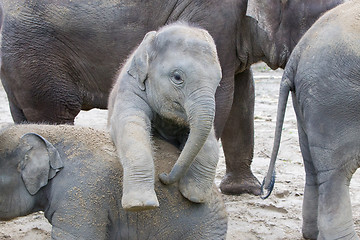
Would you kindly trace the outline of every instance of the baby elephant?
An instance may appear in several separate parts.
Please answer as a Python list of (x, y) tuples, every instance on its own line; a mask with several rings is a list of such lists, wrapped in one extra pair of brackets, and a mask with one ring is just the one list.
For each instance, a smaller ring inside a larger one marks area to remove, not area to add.
[[(182, 197), (176, 184), (164, 187), (157, 179), (155, 185), (162, 208), (138, 213), (127, 212), (120, 208), (121, 202), (122, 169), (113, 144), (108, 134), (88, 128), (82, 128), (64, 125), (55, 126), (41, 125), (12, 125), (0, 130), (0, 220), (7, 220), (41, 210), (45, 211), (45, 216), (52, 225), (52, 239), (70, 240), (77, 239), (97, 240), (106, 239), (202, 239), (225, 239), (227, 227), (227, 217), (221, 197), (214, 185), (209, 201), (203, 204), (195, 204)], [(155, 168), (157, 172), (170, 171), (180, 152), (172, 145), (155, 137), (154, 144), (157, 150), (154, 154)]]
[(151, 135), (155, 133), (183, 150), (169, 175), (164, 173), (159, 176), (163, 184), (171, 184), (179, 181), (179, 188), (183, 196), (191, 201), (199, 203), (207, 201), (211, 194), (218, 158), (218, 145), (213, 128), (213, 123), (215, 111), (215, 92), (222, 76), (219, 62), (214, 41), (207, 31), (180, 23), (176, 23), (164, 27), (157, 31), (147, 33), (142, 42), (125, 64), (119, 74), (109, 99), (109, 128), (124, 170), (122, 207), (129, 210), (143, 210), (153, 208), (159, 205), (154, 189), (154, 172), (151, 139)]
[(360, 47), (360, 1), (353, 1), (339, 6), (322, 16), (304, 36), (294, 50), (287, 65), (281, 82), (276, 131), (275, 140), (269, 172), (264, 182), (265, 188), (271, 192), (273, 185), (273, 173), (275, 161), (278, 152), (288, 93), (291, 92), (298, 123), (299, 140), (306, 172), (306, 181), (303, 206), (303, 237), (313, 239), (359, 239), (354, 230), (349, 192), (349, 185), (353, 174), (360, 165)]

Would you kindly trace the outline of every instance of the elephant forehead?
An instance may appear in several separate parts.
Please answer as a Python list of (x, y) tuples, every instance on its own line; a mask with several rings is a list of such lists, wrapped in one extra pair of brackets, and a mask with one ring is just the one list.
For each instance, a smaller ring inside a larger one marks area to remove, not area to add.
[(204, 30), (189, 27), (185, 28), (180, 28), (174, 27), (166, 31), (161, 31), (158, 33), (154, 43), (155, 47), (155, 51), (166, 51), (176, 49), (180, 49), (184, 51), (192, 51), (199, 52), (210, 55), (215, 59), (217, 59), (217, 53), (215, 44), (211, 36)]
[(158, 41), (155, 42), (155, 44), (154, 51), (159, 54), (164, 52), (177, 50), (183, 52), (190, 52), (207, 55), (213, 59), (217, 60), (217, 55), (216, 48), (204, 41), (198, 40), (200, 39), (191, 38), (177, 37), (177, 38), (173, 36), (171, 38)]
[(180, 43), (178, 44), (173, 42), (166, 46), (162, 48), (158, 51), (152, 55), (152, 60), (150, 64), (161, 64), (162, 69), (166, 74), (169, 69), (167, 68), (180, 68), (186, 71), (187, 75), (191, 72), (195, 74), (203, 73), (208, 75), (211, 77), (221, 78), (221, 67), (218, 59), (216, 53), (212, 49), (200, 44), (201, 45), (187, 45), (187, 43)]

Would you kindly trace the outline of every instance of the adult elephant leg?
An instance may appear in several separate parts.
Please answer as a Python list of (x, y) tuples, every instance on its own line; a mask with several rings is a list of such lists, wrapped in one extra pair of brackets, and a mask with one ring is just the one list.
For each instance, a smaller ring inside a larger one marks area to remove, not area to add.
[(304, 197), (302, 209), (303, 222), (302, 227), (302, 234), (305, 239), (317, 239), (318, 233), (317, 217), (318, 201), (318, 186), (316, 183), (316, 176), (312, 173), (308, 173), (310, 167), (305, 163), (306, 175), (306, 181), (304, 193)]
[(23, 72), (24, 77), (20, 76), (17, 79), (18, 82), (23, 82), (22, 86), (18, 86), (18, 88), (14, 94), (14, 96), (24, 115), (27, 122), (34, 123), (45, 122), (51, 124), (73, 124), (74, 119), (81, 109), (83, 98), (78, 86), (75, 84), (76, 80), (66, 73), (66, 69), (60, 71), (56, 71), (49, 66), (49, 70), (45, 67), (38, 67), (37, 79), (33, 79), (28, 71)]
[[(302, 128), (298, 123), (299, 141), (301, 150), (303, 158), (306, 174), (305, 188), (304, 193), (304, 197), (302, 209), (303, 222), (302, 227), (302, 234), (305, 239), (317, 239), (318, 233), (317, 215), (318, 209), (318, 188), (317, 175), (310, 155), (308, 141), (307, 136)], [(297, 103), (293, 101), (295, 105)]]
[(253, 156), (254, 142), (254, 94), (255, 94), (253, 78), (251, 70), (249, 69), (235, 76), (234, 98), (230, 114), (223, 131), (221, 138), (222, 143), (225, 156), (226, 166), (226, 174), (220, 185), (221, 193), (235, 195), (244, 193), (248, 193), (256, 195), (260, 195), (260, 183), (253, 174), (251, 170), (251, 165)]
[[(327, 180), (319, 185), (319, 201), (318, 218), (319, 234), (317, 239), (359, 239), (354, 229), (351, 207), (349, 189), (351, 174), (349, 177), (349, 171), (343, 170), (333, 170), (321, 173), (323, 178), (327, 178)], [(321, 179), (321, 175), (319, 175), (319, 179)]]
[[(43, 102), (34, 104), (31, 102), (35, 99), (32, 98), (24, 104), (22, 104), (24, 111), (19, 107), (9, 98), (9, 105), (12, 117), (15, 123), (40, 123), (45, 122), (49, 124), (74, 124), (74, 119), (79, 112), (81, 107), (79, 103), (75, 105), (71, 105), (70, 100), (69, 103), (58, 101), (51, 97), (47, 98), (40, 95), (37, 102)], [(65, 96), (70, 99), (69, 94)], [(75, 98), (79, 98), (78, 97), (74, 95)], [(54, 96), (56, 95), (54, 92)]]
[(14, 102), (9, 99), (9, 104), (11, 115), (15, 123), (17, 123), (17, 124), (26, 122), (27, 120), (23, 112), (19, 107), (14, 104)]
[[(7, 95), (8, 100), (9, 104), (10, 111), (14, 122), (17, 123), (17, 124), (26, 122), (27, 120), (22, 110), (19, 106), (13, 93), (4, 82), (2, 82), (3, 84), (4, 89)], [(2, 78), (6, 78), (6, 76), (2, 74), (1, 75)]]
[(216, 108), (214, 124), (216, 138), (219, 139), (221, 136), (225, 126), (228, 117), (230, 113), (233, 101), (234, 89), (234, 79), (233, 72), (230, 73), (226, 75), (223, 72), (223, 77), (216, 91), (215, 97), (216, 103)]
[(22, 103), (24, 114), (28, 122), (36, 123), (39, 122), (44, 122), (52, 124), (73, 124), (76, 116), (81, 110), (81, 106), (80, 93), (76, 93), (64, 87), (59, 92), (56, 89), (48, 91), (46, 95), (38, 96), (34, 97), (32, 93), (29, 92), (29, 97), (23, 99), (28, 99), (28, 103)]

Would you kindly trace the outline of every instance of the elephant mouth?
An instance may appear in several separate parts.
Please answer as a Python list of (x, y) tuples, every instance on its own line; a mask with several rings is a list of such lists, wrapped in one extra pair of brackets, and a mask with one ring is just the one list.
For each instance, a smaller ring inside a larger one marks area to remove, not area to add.
[(172, 106), (168, 107), (161, 107), (158, 112), (159, 116), (162, 116), (163, 120), (171, 125), (177, 125), (181, 127), (189, 127), (188, 118), (188, 117), (184, 108), (179, 102), (175, 101), (170, 105)]
[(180, 111), (175, 111), (171, 110), (173, 111), (168, 111), (160, 112), (158, 116), (158, 120), (156, 125), (158, 125), (160, 123), (161, 126), (158, 127), (163, 128), (169, 128), (166, 126), (168, 126), (172, 129), (177, 129), (181, 128), (181, 129), (190, 127), (189, 123), (188, 123), (186, 114)]

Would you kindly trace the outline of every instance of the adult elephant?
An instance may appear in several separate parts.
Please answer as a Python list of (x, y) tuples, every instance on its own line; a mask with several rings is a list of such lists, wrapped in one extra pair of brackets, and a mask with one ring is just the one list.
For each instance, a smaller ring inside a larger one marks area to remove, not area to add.
[[(250, 167), (253, 155), (254, 140), (253, 135), (254, 87), (250, 65), (263, 59), (271, 68), (283, 67), (294, 45), (321, 13), (339, 4), (343, 0), (270, 0), (257, 3), (249, 0), (249, 10), (247, 0), (206, 1), (180, 0), (161, 1), (121, 0), (106, 1), (102, 0), (55, 1), (45, 0), (2, 0), (3, 15), (1, 56), (2, 62), (1, 79), (8, 96), (12, 117), (16, 123), (23, 122), (73, 123), (75, 117), (81, 109), (106, 108), (108, 97), (116, 71), (121, 63), (141, 40), (146, 33), (168, 23), (180, 20), (193, 23), (207, 30), (215, 40), (222, 69), (222, 79), (216, 93), (216, 107), (215, 128), (217, 137), (222, 139), (227, 165), (226, 175), (221, 184), (222, 193), (239, 194), (245, 192), (260, 194), (259, 183), (252, 173)], [(246, 15), (248, 9), (250, 14)]]
[(337, 7), (322, 16), (309, 30), (299, 42), (290, 57), (283, 76), (280, 87), (276, 129), (273, 151), (267, 176), (264, 182), (264, 188), (268, 190), (266, 198), (271, 192), (275, 180), (274, 170), (275, 162), (279, 147), (287, 100), (290, 91), (297, 120), (299, 141), (306, 174), (302, 212), (303, 223), (302, 230), (305, 239), (359, 239), (356, 233), (352, 215), (349, 187), (352, 176), (360, 166), (360, 113), (359, 109), (360, 101), (359, 89), (360, 85), (360, 44), (360, 1), (352, 1)]

